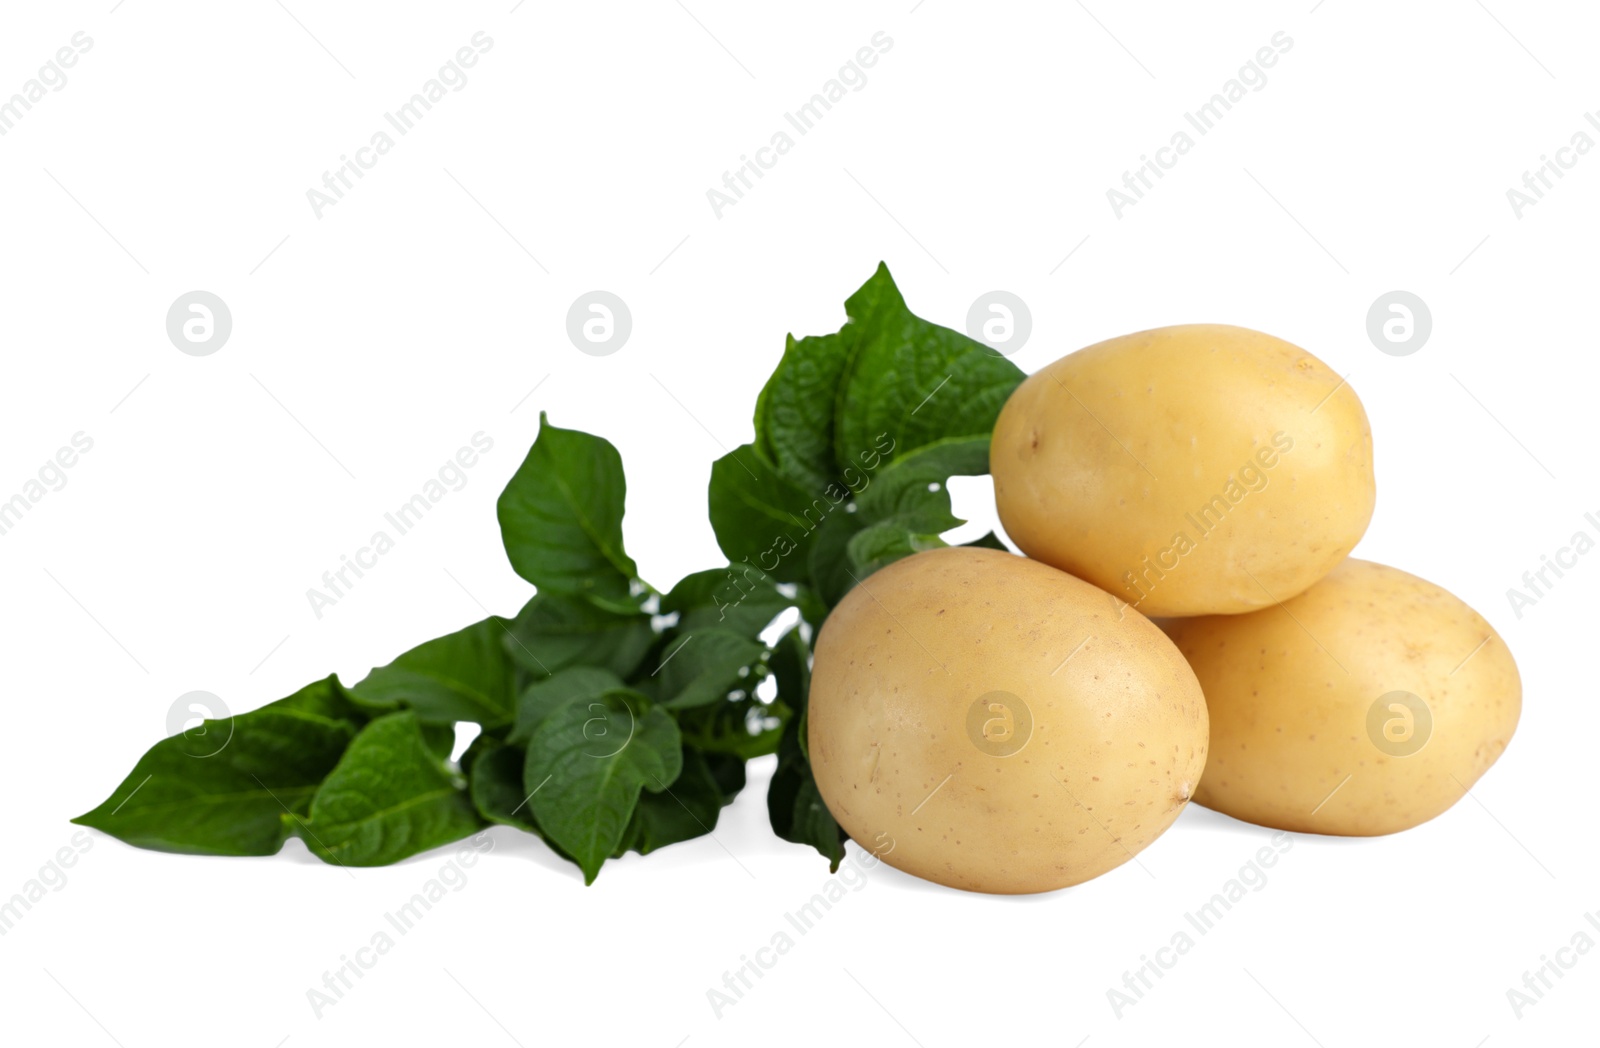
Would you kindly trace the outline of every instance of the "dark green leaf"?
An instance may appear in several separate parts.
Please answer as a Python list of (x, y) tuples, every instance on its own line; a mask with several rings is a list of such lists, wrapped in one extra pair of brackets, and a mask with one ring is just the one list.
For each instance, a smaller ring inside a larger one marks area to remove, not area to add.
[(285, 824), (305, 840), (307, 847), (323, 861), (345, 866), (385, 865), (468, 836), (483, 827), (467, 793), (428, 747), (415, 712), (406, 709), (374, 720), (360, 732), (312, 798), (308, 815), (284, 815)]
[(682, 756), (682, 772), (669, 788), (659, 793), (642, 793), (621, 847), (616, 854), (630, 850), (646, 855), (661, 847), (706, 835), (714, 830), (724, 803), (723, 792), (704, 757), (695, 750), (685, 747)]
[(576, 666), (564, 670), (549, 678), (529, 686), (518, 700), (515, 724), (509, 738), (511, 742), (525, 743), (543, 720), (553, 712), (567, 705), (600, 698), (609, 692), (624, 690), (623, 682), (612, 671), (597, 667)]
[(982, 475), (988, 470), (988, 436), (951, 438), (923, 446), (883, 467), (860, 492), (855, 510), (844, 523), (826, 523), (813, 548), (812, 570), (821, 594), (836, 603), (859, 580), (888, 564), (918, 552), (947, 545), (939, 536), (964, 522), (953, 515), (946, 481), (952, 475)]
[(759, 395), (755, 415), (756, 444), (767, 459), (776, 465), (780, 472), (806, 491), (822, 491), (840, 479), (834, 445), (837, 405), (844, 387), (844, 379), (855, 348), (847, 332), (787, 341), (784, 356)]
[(611, 693), (598, 700), (561, 707), (545, 718), (529, 740), (524, 776), (535, 821), (554, 843), (576, 860), (591, 884), (604, 860), (616, 851), (629, 825), (642, 787), (656, 793), (671, 785), (681, 771), (681, 739), (673, 719), (658, 708), (639, 716), (623, 693)]
[(796, 711), (785, 727), (779, 750), (779, 762), (769, 786), (767, 798), (769, 820), (777, 836), (794, 843), (810, 845), (830, 861), (830, 869), (836, 871), (844, 855), (843, 843), (847, 838), (821, 800), (806, 754), (806, 711), (810, 682), (809, 647), (798, 629), (785, 635), (774, 652), (771, 662), (779, 699)]
[(909, 453), (880, 470), (858, 497), (858, 512), (866, 522), (898, 521), (909, 530), (925, 535), (937, 535), (959, 526), (963, 521), (952, 514), (947, 482), (952, 475), (973, 476), (988, 474), (990, 437), (986, 434), (978, 437), (957, 437), (928, 444)]
[(400, 655), (392, 663), (374, 670), (349, 690), (355, 701), (372, 710), (413, 709), (423, 724), (452, 724), (459, 721), (473, 721), (493, 728), (511, 721), (515, 697), (513, 668), (504, 645), (509, 623), (501, 617), (491, 617), (455, 633), (431, 640)]
[(689, 633), (708, 628), (725, 629), (754, 638), (785, 610), (796, 605), (796, 600), (783, 595), (774, 580), (747, 564), (691, 574), (679, 582), (661, 601), (661, 612), (678, 614), (677, 632)]
[(993, 350), (959, 332), (922, 320), (911, 313), (884, 265), (880, 265), (874, 276), (845, 303), (850, 320), (844, 331), (852, 332), (855, 346), (837, 414), (835, 448), (840, 469), (853, 464), (855, 454), (875, 447), (885, 433), (894, 440), (894, 454), (901, 457), (923, 446), (950, 437), (989, 435), (1002, 406), (1025, 375), (1014, 364)]
[(722, 551), (733, 564), (750, 564), (781, 582), (800, 582), (806, 579), (806, 560), (816, 527), (837, 510), (848, 492), (807, 491), (781, 475), (777, 467), (751, 444), (741, 446), (714, 462), (709, 488), (709, 517)]
[(541, 414), (541, 428), (536, 443), (499, 498), (498, 513), (504, 545), (515, 571), (544, 592), (585, 596), (600, 605), (623, 611), (637, 608), (629, 589), (638, 571), (624, 550), (622, 532), (626, 481), (617, 449), (601, 437), (553, 426)]
[(744, 758), (725, 754), (705, 753), (704, 759), (722, 794), (722, 805), (727, 806), (733, 803), (737, 796), (747, 784), (746, 763)]
[(684, 709), (718, 702), (737, 688), (751, 692), (764, 674), (762, 659), (766, 649), (763, 643), (726, 630), (707, 629), (684, 635), (663, 651), (662, 662), (655, 675), (659, 678), (658, 693), (662, 706), (673, 709)]
[(797, 752), (804, 758), (806, 745), (804, 733), (801, 729), (808, 706), (811, 676), (810, 661), (810, 647), (799, 628), (787, 632), (774, 647), (769, 663), (776, 688), (775, 706), (781, 706), (790, 711), (785, 721), (786, 726), (781, 752)]
[(205, 721), (203, 735), (199, 729), (155, 743), (105, 803), (72, 821), (101, 830), (137, 846), (166, 851), (219, 855), (265, 855), (277, 852), (287, 836), (281, 819), (285, 811), (305, 812), (318, 785), (333, 770), (366, 717), (351, 704), (334, 676), (260, 709), (223, 720)]
[(637, 668), (655, 638), (649, 615), (637, 612), (620, 613), (599, 607), (584, 599), (540, 592), (527, 603), (512, 624), (503, 644), (515, 662), (538, 676), (548, 676), (570, 666), (585, 665), (604, 667), (625, 678)]
[(441, 761), (447, 762), (454, 750), (456, 731), (455, 724), (424, 724), (420, 726), (425, 743), (430, 751)]
[(745, 761), (776, 752), (789, 709), (780, 702), (769, 706), (751, 694), (738, 699), (714, 703), (696, 708), (674, 711), (685, 742), (704, 752), (731, 755)]
[(987, 548), (1008, 552), (1012, 552), (994, 531), (990, 531), (977, 539), (963, 544), (968, 547)]
[[(828, 607), (837, 604), (862, 577), (850, 560), (848, 551), (849, 543), (864, 528), (858, 513), (840, 512), (829, 517), (819, 530), (809, 556), (809, 569), (816, 593)], [(819, 626), (822, 618), (814, 617), (809, 620)]]
[(472, 763), (470, 778), (470, 795), (474, 806), (481, 816), (492, 822), (517, 828), (535, 834), (539, 833), (527, 803), (527, 793), (523, 785), (523, 775), (526, 759), (525, 751), (520, 745), (492, 744), (484, 749)]

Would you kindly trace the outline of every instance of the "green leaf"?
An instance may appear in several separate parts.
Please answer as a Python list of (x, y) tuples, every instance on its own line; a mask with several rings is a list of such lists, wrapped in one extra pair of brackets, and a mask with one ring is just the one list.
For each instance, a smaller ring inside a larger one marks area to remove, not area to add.
[(936, 534), (924, 534), (912, 527), (897, 521), (889, 521), (872, 525), (852, 537), (847, 547), (847, 557), (856, 578), (863, 579), (880, 568), (918, 552), (942, 547), (948, 545)]
[(767, 705), (751, 694), (738, 699), (674, 711), (685, 742), (704, 752), (736, 756), (742, 761), (775, 753), (782, 735), (784, 723), (791, 711), (782, 703)]
[(576, 865), (576, 861), (547, 837), (534, 821), (523, 784), (523, 773), (526, 761), (525, 749), (521, 746), (504, 744), (491, 740), (485, 747), (478, 760), (473, 762), (469, 790), (475, 808), (481, 816), (490, 822), (509, 826), (538, 836), (557, 854)]
[(774, 647), (769, 663), (776, 688), (775, 705), (781, 705), (789, 711), (780, 754), (797, 753), (803, 758), (807, 757), (804, 722), (808, 707), (811, 678), (811, 648), (799, 628), (787, 632)]
[(707, 629), (684, 635), (665, 650), (656, 674), (659, 679), (658, 692), (662, 706), (672, 709), (684, 709), (718, 702), (737, 688), (750, 692), (765, 674), (762, 658), (767, 649), (764, 644), (727, 630)]
[(681, 771), (681, 739), (672, 718), (657, 708), (638, 717), (625, 695), (613, 692), (595, 701), (564, 706), (544, 718), (529, 740), (524, 775), (534, 819), (552, 841), (579, 863), (587, 883), (592, 883), (602, 863), (616, 851), (631, 820), (642, 788), (657, 793), (673, 783)]
[(714, 830), (725, 802), (722, 790), (705, 758), (698, 751), (685, 747), (682, 754), (682, 771), (674, 783), (661, 793), (642, 793), (630, 824), (614, 857), (630, 850), (643, 855), (662, 847), (707, 835)]
[(794, 843), (810, 845), (830, 861), (830, 871), (836, 871), (844, 856), (844, 842), (847, 838), (822, 801), (807, 758), (805, 741), (807, 696), (810, 684), (809, 648), (799, 630), (793, 630), (781, 640), (771, 660), (780, 700), (796, 711), (786, 725), (779, 749), (779, 763), (769, 784), (767, 803), (770, 823), (777, 836)]
[[(819, 597), (829, 607), (839, 602), (854, 586), (861, 577), (849, 557), (849, 544), (864, 526), (857, 513), (836, 513), (828, 518), (820, 528), (809, 556), (809, 569), (814, 587)], [(820, 625), (821, 617), (807, 617), (815, 625)]]
[(621, 677), (628, 677), (638, 666), (656, 638), (649, 615), (634, 611), (624, 614), (598, 607), (586, 600), (540, 592), (525, 605), (503, 639), (507, 651), (518, 665), (538, 676), (549, 676), (571, 666), (589, 665), (607, 668)]
[(746, 759), (737, 756), (715, 753), (704, 753), (704, 759), (722, 794), (722, 806), (731, 805), (747, 783)]
[(676, 613), (679, 617), (676, 626), (678, 633), (689, 633), (708, 628), (724, 629), (755, 638), (779, 615), (797, 604), (797, 599), (784, 596), (773, 579), (747, 564), (695, 573), (685, 577), (661, 601), (661, 611), (666, 614)]
[(583, 596), (602, 606), (621, 611), (637, 610), (630, 588), (638, 568), (624, 551), (622, 529), (626, 485), (621, 459), (615, 447), (603, 438), (550, 425), (541, 413), (541, 430), (527, 457), (507, 485), (497, 504), (504, 546), (515, 571), (544, 592)]
[(423, 737), (429, 750), (440, 762), (448, 762), (454, 750), (456, 733), (454, 724), (429, 724), (425, 723), (420, 726)]
[(577, 702), (599, 699), (609, 692), (625, 690), (622, 680), (609, 670), (601, 667), (576, 666), (561, 671), (548, 679), (530, 685), (518, 699), (514, 728), (509, 736), (511, 742), (526, 743), (542, 721), (554, 711)]
[(969, 547), (986, 548), (998, 550), (1005, 552), (1012, 552), (998, 536), (995, 532), (991, 531), (976, 539), (961, 545)]
[(830, 861), (830, 872), (836, 872), (845, 855), (845, 842), (849, 837), (837, 823), (821, 798), (815, 780), (807, 765), (806, 772), (799, 780), (799, 786), (795, 796), (793, 817), (787, 839), (797, 843), (809, 844)]
[(481, 816), (491, 822), (514, 827), (535, 834), (539, 832), (527, 803), (527, 793), (523, 786), (523, 774), (526, 758), (524, 747), (513, 745), (493, 744), (485, 747), (472, 763), (469, 790), (474, 806)]
[(375, 710), (413, 709), (423, 724), (452, 724), (459, 721), (473, 721), (493, 728), (510, 722), (515, 702), (514, 672), (504, 644), (510, 626), (504, 618), (490, 617), (462, 630), (426, 642), (406, 652), (384, 667), (377, 668), (349, 690), (360, 705)]
[(226, 719), (206, 721), (203, 728), (157, 742), (139, 761), (131, 773), (103, 804), (71, 821), (104, 831), (132, 845), (164, 851), (217, 855), (270, 855), (279, 850), (286, 836), (281, 816), (287, 811), (304, 812), (319, 784), (333, 770), (366, 717), (350, 703), (336, 677), (329, 677), (257, 710)]
[(845, 552), (856, 578), (862, 578), (895, 561), (922, 551), (946, 546), (940, 535), (965, 523), (952, 513), (947, 481), (954, 475), (976, 476), (988, 473), (990, 440), (988, 435), (950, 438), (922, 446), (887, 465), (859, 495), (856, 518), (867, 526), (850, 538)]
[(835, 456), (841, 469), (852, 464), (853, 455), (872, 447), (883, 433), (892, 438), (897, 457), (948, 437), (979, 436), (987, 438), (1004, 403), (1025, 375), (1001, 354), (959, 332), (923, 320), (912, 314), (883, 264), (845, 304), (850, 319), (844, 330), (853, 338), (854, 350), (836, 415)]
[(834, 445), (837, 405), (845, 385), (844, 380), (855, 349), (846, 332), (797, 340), (788, 336), (784, 356), (759, 395), (755, 414), (756, 446), (787, 477), (805, 490), (821, 491), (840, 479)]
[(323, 861), (345, 866), (371, 866), (388, 864), (469, 836), (483, 826), (467, 793), (428, 746), (416, 713), (407, 709), (374, 720), (360, 732), (312, 798), (307, 816), (284, 814), (285, 824), (305, 840), (307, 847)]
[(952, 475), (975, 476), (987, 474), (989, 469), (989, 435), (945, 439), (916, 449), (883, 468), (858, 497), (858, 512), (866, 522), (896, 521), (921, 534), (939, 535), (965, 522), (952, 514), (947, 482)]
[(745, 444), (714, 462), (709, 488), (709, 517), (722, 551), (733, 564), (749, 564), (782, 582), (800, 582), (806, 579), (807, 556), (818, 524), (839, 510), (842, 496), (819, 490), (812, 494), (788, 479), (753, 445)]

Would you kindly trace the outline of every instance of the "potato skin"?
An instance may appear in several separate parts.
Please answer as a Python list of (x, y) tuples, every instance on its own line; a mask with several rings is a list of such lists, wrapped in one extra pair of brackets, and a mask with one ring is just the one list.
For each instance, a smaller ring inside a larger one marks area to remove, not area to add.
[[(1522, 704), (1518, 668), (1502, 639), (1474, 609), (1436, 585), (1391, 567), (1350, 558), (1305, 593), (1281, 606), (1244, 615), (1175, 619), (1161, 623), (1198, 674), (1211, 717), (1211, 755), (1195, 798), (1198, 803), (1248, 822), (1294, 831), (1359, 836), (1388, 834), (1419, 825), (1452, 807), (1501, 755), (1516, 728)], [(1393, 709), (1397, 693), (1410, 693), (1425, 702), (1431, 728), (1420, 713)]]
[(1022, 382), (1003, 408), (991, 439), (991, 463), (999, 515), (1008, 534), (1024, 553), (1100, 586), (1151, 616), (1244, 613), (1287, 599), (1311, 586), (1348, 554), (1367, 528), (1376, 501), (1370, 427), (1360, 400), (1340, 376), (1303, 349), (1266, 334), (1226, 325), (1187, 325), (1150, 330), (1101, 342), (1060, 359)]
[[(1154, 840), (1184, 808), (1205, 763), (1208, 717), (1196, 679), (1174, 646), (1141, 614), (1118, 606), (1106, 593), (1044, 564), (992, 549), (956, 547), (923, 552), (890, 565), (861, 581), (829, 615), (817, 639), (808, 711), (809, 755), (822, 798), (846, 833), (894, 867), (944, 885), (988, 893), (1037, 893), (1077, 884), (1117, 867)], [(980, 725), (994, 713), (1011, 714), (1012, 733), (988, 732)], [(997, 692), (1006, 693), (999, 712), (977, 702)], [(996, 755), (1023, 740), (1015, 753)]]

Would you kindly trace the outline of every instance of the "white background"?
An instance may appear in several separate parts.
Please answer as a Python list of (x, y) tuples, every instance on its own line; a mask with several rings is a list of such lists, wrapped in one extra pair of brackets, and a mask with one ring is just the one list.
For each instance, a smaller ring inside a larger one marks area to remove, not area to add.
[[(1505, 194), (1599, 109), (1594, 13), (1578, 3), (1416, 2), (958, 4), (951, 0), (763, 5), (697, 0), (603, 4), (216, 4), (102, 0), (8, 8), (0, 42), (0, 97), (17, 90), (80, 29), (94, 46), (0, 141), (4, 369), (0, 498), (10, 498), (79, 430), (95, 446), (0, 544), (7, 712), (0, 898), (22, 889), (165, 728), (174, 698), (204, 688), (242, 712), (336, 669), (349, 682), (416, 642), (520, 605), (528, 593), (501, 555), (492, 504), (535, 433), (539, 411), (615, 441), (629, 469), (628, 546), (656, 586), (720, 561), (703, 508), (709, 462), (749, 437), (752, 403), (786, 335), (835, 331), (845, 298), (885, 259), (915, 312), (958, 328), (977, 294), (1003, 287), (1031, 304), (1034, 332), (1016, 360), (1028, 371), (1092, 341), (1169, 322), (1230, 321), (1287, 337), (1349, 376), (1372, 418), (1381, 497), (1359, 553), (1443, 584), (1487, 615), (1519, 659), (1527, 698), (1518, 737), (1469, 798), (1427, 826), (1383, 840), (1298, 839), (1269, 878), (1120, 1019), (1105, 995), (1249, 860), (1269, 833), (1193, 807), (1139, 859), (1093, 882), (1039, 898), (955, 894), (879, 867), (719, 1020), (705, 996), (828, 881), (825, 861), (766, 829), (763, 768), (712, 838), (607, 865), (594, 888), (536, 842), (496, 830), (494, 851), (338, 1004), (317, 1019), (305, 996), (449, 859), (449, 850), (355, 874), (314, 862), (295, 841), (276, 859), (203, 859), (139, 851), (97, 834), (66, 880), (0, 939), (0, 1036), (17, 1043), (264, 1046), (469, 1040), (478, 1044), (987, 1044), (1554, 1045), (1594, 1041), (1600, 956), (1588, 955), (1518, 1020), (1505, 995), (1600, 909), (1592, 795), (1599, 714), (1591, 670), (1600, 557), (1589, 557), (1518, 618), (1505, 593), (1600, 511), (1593, 461), (1595, 239), (1600, 157), (1588, 156), (1519, 219)], [(496, 441), (469, 479), (319, 620), (305, 596), (480, 429)], [(1105, 194), (1281, 29), (1294, 47), (1144, 200), (1117, 218)], [(481, 29), (493, 49), (342, 201), (316, 218), (305, 194)], [(705, 195), (880, 30), (894, 41), (867, 79), (720, 219)], [(594, 287), (621, 294), (635, 318), (628, 345), (605, 359), (577, 353), (564, 332), (568, 305)], [(168, 306), (198, 287), (230, 304), (234, 333), (215, 356), (180, 355), (164, 332)], [(1367, 307), (1398, 287), (1430, 305), (1434, 332), (1420, 353), (1392, 358), (1367, 340)], [(958, 486), (958, 512), (993, 518), (982, 485)]]

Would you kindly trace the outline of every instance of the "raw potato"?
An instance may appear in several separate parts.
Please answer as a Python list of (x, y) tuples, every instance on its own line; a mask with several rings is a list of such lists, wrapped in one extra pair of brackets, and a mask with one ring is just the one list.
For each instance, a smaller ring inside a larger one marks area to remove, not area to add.
[(829, 615), (818, 637), (809, 702), (809, 753), (820, 794), (842, 827), (860, 844), (902, 870), (948, 886), (993, 893), (1038, 893), (1086, 881), (1127, 861), (1167, 828), (1186, 805), (1206, 760), (1207, 714), (1197, 681), (1179, 653), (1155, 625), (1088, 584), (1042, 564), (996, 550), (957, 547), (918, 553), (865, 578)]
[(1288, 830), (1343, 835), (1380, 835), (1410, 828), (1435, 817), (1457, 802), (1502, 753), (1516, 728), (1521, 708), (1521, 683), (1513, 657), (1490, 625), (1465, 603), (1432, 583), (1380, 564), (1351, 559), (1284, 607), (1242, 615), (1169, 620), (1163, 624), (1195, 670), (1205, 694), (1211, 717), (1211, 756), (1195, 798), (1198, 803), (1246, 821)]
[(991, 463), (999, 515), (1008, 534), (1027, 555), (1088, 580), (1153, 616), (1248, 612), (1293, 597), (1320, 579), (1351, 551), (1368, 526), (1375, 500), (1370, 427), (1359, 399), (1341, 377), (1306, 351), (1267, 334), (1225, 325), (1185, 325), (1137, 333), (1093, 345), (1049, 365), (1020, 384), (1001, 412), (991, 442)]

